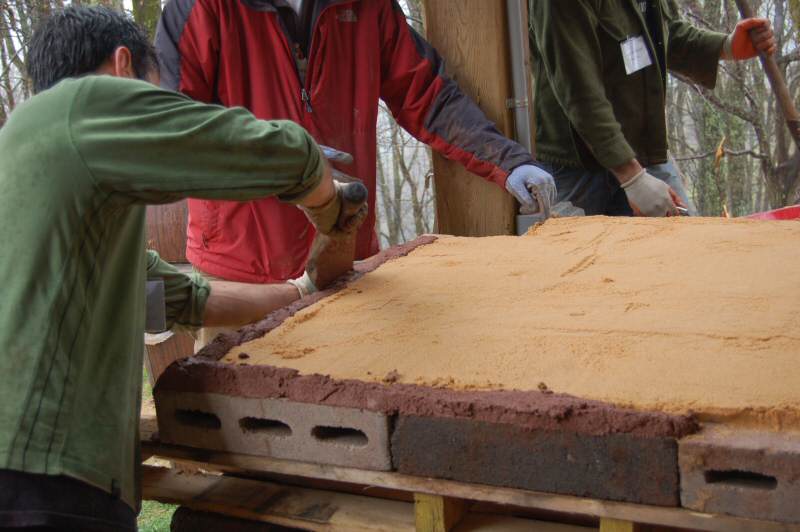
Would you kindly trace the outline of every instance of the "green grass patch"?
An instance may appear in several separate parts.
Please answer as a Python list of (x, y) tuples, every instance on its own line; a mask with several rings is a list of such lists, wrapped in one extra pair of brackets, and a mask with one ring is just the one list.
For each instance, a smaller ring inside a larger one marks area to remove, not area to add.
[(178, 506), (166, 504), (153, 501), (143, 501), (141, 511), (138, 517), (138, 524), (139, 532), (169, 532), (172, 515)]
[(143, 402), (153, 399), (152, 389), (149, 378), (148, 373), (146, 368), (143, 369), (142, 386), (142, 398)]
[[(139, 532), (169, 532), (172, 516), (178, 506), (151, 501), (142, 501), (142, 507), (138, 519), (138, 526)], [(142, 383), (142, 399), (144, 403), (152, 400), (152, 390), (146, 368), (143, 372)]]

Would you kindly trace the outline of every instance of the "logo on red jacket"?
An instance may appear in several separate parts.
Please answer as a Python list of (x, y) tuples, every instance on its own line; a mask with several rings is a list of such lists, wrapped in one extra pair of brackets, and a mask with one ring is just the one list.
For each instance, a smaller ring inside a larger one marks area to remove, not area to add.
[(342, 22), (346, 22), (353, 23), (357, 22), (358, 18), (354, 10), (349, 8), (345, 8), (340, 10), (337, 14), (338, 21)]

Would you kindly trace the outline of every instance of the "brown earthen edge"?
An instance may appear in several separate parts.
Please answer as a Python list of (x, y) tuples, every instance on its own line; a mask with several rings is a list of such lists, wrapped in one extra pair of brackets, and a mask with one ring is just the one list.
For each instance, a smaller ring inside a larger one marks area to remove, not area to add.
[(679, 438), (697, 431), (699, 427), (692, 416), (642, 411), (550, 392), (509, 390), (495, 391), (465, 391), (398, 383), (384, 384), (354, 380), (339, 380), (320, 374), (302, 375), (294, 369), (269, 366), (233, 365), (217, 361), (241, 344), (262, 336), (302, 309), (335, 292), (389, 260), (406, 255), (418, 247), (436, 241), (436, 236), (426, 235), (408, 243), (390, 248), (357, 265), (354, 272), (331, 288), (300, 300), (289, 306), (272, 313), (260, 322), (228, 335), (222, 335), (195, 356), (173, 363), (158, 380), (156, 394), (168, 391), (181, 392), (214, 393), (254, 398), (285, 398), (293, 401), (341, 407), (357, 408), (386, 413), (413, 416), (466, 418), (495, 423), (511, 424), (533, 430), (565, 430), (591, 435), (623, 433), (646, 437), (664, 437)]

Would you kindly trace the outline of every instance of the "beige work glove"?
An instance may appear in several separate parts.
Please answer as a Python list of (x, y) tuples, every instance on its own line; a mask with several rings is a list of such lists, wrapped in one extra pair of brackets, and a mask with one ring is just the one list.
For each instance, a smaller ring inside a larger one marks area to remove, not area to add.
[(674, 193), (666, 183), (648, 173), (643, 169), (639, 174), (621, 185), (632, 208), (643, 216), (654, 217), (664, 217), (678, 214), (673, 198)]
[(334, 181), (335, 192), (329, 201), (323, 205), (315, 207), (300, 207), (315, 227), (318, 233), (327, 234), (333, 230), (338, 220), (341, 210), (342, 204), (341, 189), (339, 183)]
[[(349, 233), (361, 225), (367, 213), (366, 196), (362, 201), (360, 197), (358, 202), (359, 208), (342, 210), (343, 205), (348, 201), (348, 195), (354, 187), (363, 187), (362, 183), (344, 183), (334, 180), (335, 194), (326, 204), (318, 207), (300, 207), (306, 214), (315, 227), (318, 233), (329, 235), (337, 231)], [(350, 200), (349, 204), (354, 203)]]
[(342, 183), (334, 181), (336, 192), (333, 199), (325, 205), (315, 208), (302, 208), (317, 229), (303, 277), (288, 281), (295, 286), (302, 297), (327, 288), (334, 281), (352, 268), (357, 231), (367, 217), (368, 211), (367, 199), (368, 195), (366, 187), (360, 182)]

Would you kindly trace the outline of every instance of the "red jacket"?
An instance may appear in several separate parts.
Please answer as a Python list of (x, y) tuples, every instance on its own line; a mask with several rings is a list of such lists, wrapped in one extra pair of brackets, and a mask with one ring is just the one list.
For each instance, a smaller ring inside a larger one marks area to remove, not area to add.
[[(445, 73), (441, 57), (408, 25), (401, 9), (394, 0), (317, 0), (313, 7), (311, 42), (304, 85), (300, 81), (291, 45), (272, 0), (172, 0), (166, 5), (156, 36), (163, 85), (199, 100), (230, 106), (245, 106), (261, 119), (290, 119), (302, 125), (321, 143), (353, 154), (355, 163), (338, 169), (364, 180), (370, 192), (370, 215), (358, 235), (357, 256), (362, 259), (379, 251), (375, 228), (376, 156), (376, 125), (379, 98), (384, 100), (401, 126), (447, 157), (461, 162), (467, 169), (502, 186), (513, 167), (533, 162), (531, 155), (513, 141), (507, 140)], [(299, 209), (271, 198), (249, 202), (190, 200), (187, 257), (199, 270), (230, 280), (261, 283), (281, 281), (301, 275), (314, 234), (313, 227)]]

